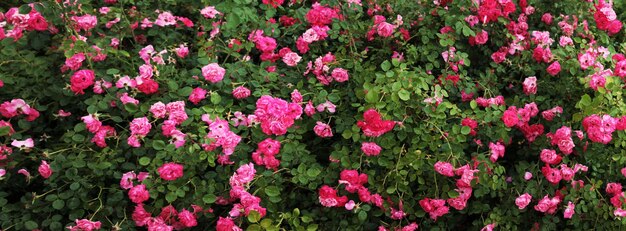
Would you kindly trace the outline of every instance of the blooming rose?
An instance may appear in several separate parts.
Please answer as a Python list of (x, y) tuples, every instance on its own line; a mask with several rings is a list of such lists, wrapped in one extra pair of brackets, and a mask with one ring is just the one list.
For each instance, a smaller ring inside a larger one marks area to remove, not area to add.
[(233, 89), (232, 94), (234, 98), (239, 99), (243, 99), (249, 97), (251, 93), (249, 89), (243, 86), (239, 86), (239, 87)]
[(516, 198), (515, 203), (518, 207), (521, 210), (527, 207), (531, 201), (532, 200), (532, 196), (530, 194), (526, 193)]
[(526, 95), (536, 94), (537, 90), (537, 82), (536, 84), (537, 79), (535, 76), (531, 76), (526, 78), (523, 83), (523, 90)]
[(132, 202), (136, 203), (138, 204), (148, 200), (150, 196), (148, 190), (147, 190), (145, 185), (141, 184), (133, 187), (129, 190), (128, 195)]
[(212, 83), (216, 83), (222, 80), (225, 74), (225, 69), (219, 66), (220, 65), (216, 63), (212, 63), (202, 67), (202, 74), (205, 79), (206, 80)]
[(331, 127), (327, 124), (319, 121), (316, 124), (315, 128), (314, 126), (314, 131), (317, 136), (324, 138), (333, 136)]
[(348, 80), (349, 78), (348, 71), (342, 68), (336, 68), (332, 71), (331, 75), (334, 80), (338, 82), (344, 82)]
[(175, 180), (183, 176), (183, 165), (178, 164), (174, 163), (166, 163), (159, 167), (158, 170), (159, 176), (163, 179), (169, 181)]
[(361, 149), (367, 157), (368, 156), (376, 156), (380, 154), (381, 148), (381, 147), (374, 142), (363, 142), (361, 148)]
[(561, 66), (559, 62), (557, 61), (554, 62), (548, 66), (547, 71), (550, 75), (555, 76), (561, 71)]
[(285, 64), (289, 66), (295, 66), (300, 62), (301, 58), (297, 53), (293, 52), (289, 52), (283, 56), (282, 59)]
[(79, 94), (84, 94), (84, 90), (88, 88), (89, 86), (93, 85), (95, 81), (94, 82), (95, 76), (94, 71), (90, 70), (82, 70), (75, 72), (71, 77), (70, 81), (71, 85), (70, 89), (78, 95)]

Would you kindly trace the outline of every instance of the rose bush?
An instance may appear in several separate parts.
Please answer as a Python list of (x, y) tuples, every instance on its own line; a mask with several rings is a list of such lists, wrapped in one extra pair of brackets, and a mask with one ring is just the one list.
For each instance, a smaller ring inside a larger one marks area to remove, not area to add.
[(626, 176), (626, 104), (622, 95), (626, 80), (626, 49), (622, 22), (626, 5), (622, 1), (450, 0), (420, 1), (359, 1), (237, 0), (231, 1), (59, 0), (55, 1), (1, 1), (0, 10), (0, 228), (4, 230), (213, 230), (449, 230), (463, 229), (504, 230), (619, 229), (626, 224), (622, 184)]

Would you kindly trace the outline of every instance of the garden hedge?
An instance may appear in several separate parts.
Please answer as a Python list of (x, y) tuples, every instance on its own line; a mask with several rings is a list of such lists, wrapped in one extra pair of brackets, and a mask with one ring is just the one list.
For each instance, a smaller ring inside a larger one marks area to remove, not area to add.
[(626, 19), (626, 2), (598, 0), (541, 1), (537, 0), (340, 0), (305, 1), (301, 0), (158, 0), (62, 0), (32, 1), (0, 0), (0, 230), (418, 230), (622, 230), (626, 224), (622, 183), (626, 181), (626, 112), (623, 90), (626, 85), (626, 37), (621, 20)]

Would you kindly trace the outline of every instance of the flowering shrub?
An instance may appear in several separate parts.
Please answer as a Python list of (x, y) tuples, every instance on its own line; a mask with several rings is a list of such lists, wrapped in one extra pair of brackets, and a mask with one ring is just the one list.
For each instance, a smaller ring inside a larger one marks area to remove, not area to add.
[(453, 0), (415, 1), (317, 1), (280, 0), (190, 1), (107, 0), (101, 1), (60, 0), (20, 4), (16, 1), (0, 2), (0, 228), (4, 230), (354, 230), (503, 230), (620, 229), (626, 222), (625, 195), (621, 183), (626, 181), (626, 106), (623, 93), (626, 82), (626, 51), (623, 23), (626, 5), (623, 1)]

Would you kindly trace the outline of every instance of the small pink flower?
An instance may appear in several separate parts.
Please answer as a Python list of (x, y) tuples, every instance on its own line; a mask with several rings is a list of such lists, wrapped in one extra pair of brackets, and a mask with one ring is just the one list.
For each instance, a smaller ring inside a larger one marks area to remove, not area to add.
[(80, 219), (82, 220), (77, 219), (75, 220), (76, 226), (69, 226), (65, 228), (67, 228), (71, 231), (88, 231), (99, 230), (101, 227), (101, 222), (99, 221), (93, 222), (89, 220), (85, 219)]
[(189, 50), (188, 47), (183, 44), (180, 44), (179, 47), (174, 49), (176, 54), (179, 58), (184, 58), (189, 54)]
[(29, 149), (34, 147), (34, 142), (32, 138), (28, 138), (28, 139), (20, 141), (16, 140), (13, 140), (11, 144), (13, 146), (17, 148), (24, 149)]
[(348, 71), (342, 68), (336, 68), (332, 71), (331, 75), (334, 80), (338, 82), (343, 82), (348, 81), (349, 77)]
[(150, 198), (149, 191), (147, 190), (145, 185), (141, 184), (133, 187), (129, 190), (128, 195), (132, 202), (138, 204), (142, 203)]
[(215, 16), (221, 14), (221, 12), (217, 11), (214, 6), (207, 6), (200, 11), (201, 15), (202, 15), (206, 18), (212, 18), (210, 19), (217, 17)]
[(394, 25), (386, 22), (381, 22), (383, 23), (379, 23), (376, 28), (377, 34), (382, 37), (389, 37), (393, 34), (395, 27)]
[(292, 67), (297, 65), (301, 60), (301, 58), (297, 53), (293, 52), (289, 52), (282, 57), (283, 62), (287, 65)]
[(201, 101), (206, 98), (207, 91), (200, 87), (195, 87), (189, 96), (189, 101), (196, 105)]
[(575, 204), (574, 204), (570, 201), (569, 201), (567, 206), (564, 212), (564, 218), (569, 219), (571, 219), (575, 212), (574, 210), (575, 208)]
[(317, 136), (324, 138), (331, 137), (333, 136), (331, 127), (328, 124), (318, 121), (315, 127), (314, 126), (314, 131)]
[(216, 63), (212, 63), (202, 67), (202, 74), (205, 79), (206, 80), (212, 83), (216, 83), (222, 80), (225, 74), (225, 69), (219, 66), (220, 65)]
[(121, 180), (120, 179), (120, 184), (121, 188), (125, 189), (129, 189), (133, 187), (133, 181), (136, 177), (136, 174), (132, 171), (131, 171), (123, 174)]
[(453, 165), (447, 162), (444, 162), (438, 161), (434, 166), (436, 172), (437, 172), (442, 175), (446, 176), (451, 177), (455, 176), (454, 172), (454, 168)]
[(348, 201), (344, 206), (346, 209), (347, 210), (352, 210), (355, 206), (355, 202), (352, 200)]
[(561, 66), (559, 62), (558, 61), (554, 61), (549, 67), (548, 65), (547, 71), (550, 75), (555, 76), (561, 71)]
[(51, 176), (53, 172), (49, 165), (46, 161), (42, 161), (38, 169), (38, 171), (43, 178), (47, 179)]
[(531, 179), (532, 179), (533, 175), (531, 172), (525, 172), (524, 177), (525, 180), (527, 181)]
[(527, 207), (530, 203), (532, 199), (532, 197), (530, 194), (526, 193), (516, 198), (515, 203), (518, 207), (521, 210)]
[(163, 179), (168, 181), (172, 181), (177, 179), (183, 176), (183, 165), (178, 164), (174, 163), (166, 163), (159, 167), (158, 170), (159, 176)]
[(4, 169), (0, 169), (0, 178), (1, 178), (6, 174), (6, 170)]
[(523, 83), (523, 90), (526, 95), (532, 95), (536, 94), (537, 90), (537, 82), (536, 84), (537, 79), (535, 76), (531, 76), (526, 78)]
[(243, 99), (248, 97), (249, 95), (250, 97), (251, 92), (249, 89), (243, 86), (239, 86), (239, 87), (233, 89), (232, 94), (234, 98), (239, 99)]
[(361, 148), (361, 149), (366, 156), (378, 156), (382, 150), (381, 147), (374, 142), (363, 142)]

